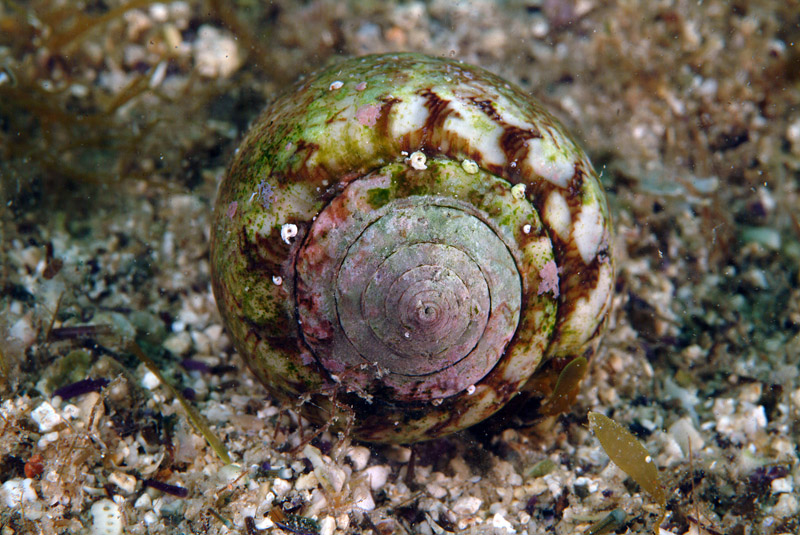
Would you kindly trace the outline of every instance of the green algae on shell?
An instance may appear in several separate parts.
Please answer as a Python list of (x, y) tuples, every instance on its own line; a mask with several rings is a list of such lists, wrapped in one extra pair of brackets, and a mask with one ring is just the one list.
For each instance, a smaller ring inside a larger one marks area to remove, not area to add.
[(245, 138), (219, 190), (212, 231), (212, 277), (217, 303), (239, 352), (260, 380), (281, 400), (305, 400), (305, 414), (322, 423), (340, 415), (350, 420), (355, 437), (368, 441), (413, 442), (451, 433), (487, 418), (520, 392), (539, 366), (551, 357), (592, 356), (608, 310), (613, 282), (608, 211), (602, 187), (586, 155), (551, 115), (524, 92), (485, 70), (454, 61), (415, 54), (390, 54), (351, 59), (307, 78), (267, 107)]

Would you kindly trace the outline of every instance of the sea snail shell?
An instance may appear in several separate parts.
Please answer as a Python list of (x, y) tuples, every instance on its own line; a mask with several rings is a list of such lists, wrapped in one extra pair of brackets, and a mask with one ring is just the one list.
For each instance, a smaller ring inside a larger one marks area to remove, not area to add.
[(519, 392), (544, 361), (593, 353), (608, 310), (613, 283), (608, 210), (603, 190), (589, 160), (563, 127), (526, 93), (485, 70), (449, 60), (411, 53), (353, 58), (310, 77), (268, 107), (249, 131), (220, 187), (215, 209), (211, 248), (213, 287), (218, 305), (237, 348), (258, 378), (281, 400), (303, 400), (305, 415), (320, 422), (342, 415), (357, 439), (401, 443), (434, 438), (469, 426), (493, 414)]

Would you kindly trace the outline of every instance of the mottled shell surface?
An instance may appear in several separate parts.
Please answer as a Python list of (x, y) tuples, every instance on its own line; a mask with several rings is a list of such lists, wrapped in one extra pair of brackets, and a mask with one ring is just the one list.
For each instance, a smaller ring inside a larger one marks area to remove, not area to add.
[(435, 438), (481, 421), (513, 399), (546, 362), (592, 355), (608, 310), (614, 281), (610, 249), (610, 224), (604, 192), (590, 161), (563, 127), (529, 95), (485, 70), (454, 61), (415, 54), (392, 54), (351, 59), (307, 78), (269, 106), (249, 131), (220, 187), (211, 231), (213, 289), (221, 312), (239, 352), (260, 380), (280, 399), (301, 402), (306, 415), (319, 422), (336, 420), (361, 440), (402, 443)]

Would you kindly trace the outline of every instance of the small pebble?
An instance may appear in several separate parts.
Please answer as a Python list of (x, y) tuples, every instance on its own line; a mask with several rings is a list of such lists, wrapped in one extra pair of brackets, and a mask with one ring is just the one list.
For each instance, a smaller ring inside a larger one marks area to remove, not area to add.
[(133, 476), (123, 472), (116, 471), (111, 473), (108, 478), (109, 482), (112, 483), (118, 487), (124, 492), (128, 494), (132, 493), (135, 489), (137, 479)]
[(29, 478), (25, 479), (14, 478), (4, 482), (0, 489), (0, 493), (6, 506), (10, 509), (15, 509), (24, 503), (31, 503), (37, 501), (38, 497), (32, 486), (33, 480)]
[(364, 472), (370, 483), (371, 489), (375, 491), (380, 490), (386, 483), (391, 470), (389, 466), (385, 465), (378, 465), (367, 468)]
[(505, 530), (506, 533), (516, 533), (516, 531), (513, 527), (511, 523), (498, 511), (492, 518), (491, 525), (498, 530)]
[(793, 493), (793, 479), (790, 477), (783, 477), (785, 478), (774, 479), (771, 483), (771, 489), (773, 494), (788, 493)]
[(364, 485), (354, 488), (352, 495), (353, 505), (358, 509), (365, 511), (371, 511), (375, 509), (375, 505), (374, 500), (368, 487)]
[(160, 385), (160, 381), (156, 375), (149, 371), (146, 372), (141, 381), (142, 386), (147, 389), (152, 390)]
[(778, 502), (773, 508), (773, 514), (780, 518), (788, 518), (795, 517), (800, 510), (800, 504), (795, 496), (789, 493), (785, 493), (780, 495)]
[(695, 453), (699, 452), (704, 447), (705, 442), (701, 435), (694, 426), (690, 417), (685, 417), (676, 421), (669, 427), (668, 432), (676, 441), (681, 448), (684, 455), (688, 456), (691, 444), (691, 450)]
[(134, 503), (134, 508), (139, 509), (149, 509), (152, 505), (152, 500), (150, 496), (147, 492), (143, 492), (137, 499)]
[(318, 481), (316, 476), (314, 472), (309, 472), (311, 473), (301, 475), (296, 479), (294, 487), (296, 491), (315, 489), (318, 485)]
[(319, 535), (333, 535), (336, 528), (336, 522), (334, 518), (330, 516), (327, 516), (320, 521), (320, 530)]
[(371, 454), (369, 449), (363, 446), (356, 446), (349, 449), (346, 456), (352, 461), (354, 469), (357, 471), (363, 470), (367, 465)]
[(279, 478), (275, 478), (272, 482), (271, 490), (279, 497), (286, 495), (292, 488), (292, 484), (288, 481)]
[(241, 478), (243, 471), (241, 466), (233, 463), (222, 466), (217, 473), (218, 482), (222, 485), (228, 485), (233, 483), (236, 481), (242, 481), (247, 478)]
[(40, 432), (48, 432), (61, 423), (62, 419), (54, 407), (49, 402), (45, 401), (31, 412), (31, 418), (38, 424)]
[(169, 351), (174, 355), (179, 356), (183, 356), (189, 353), (192, 347), (192, 339), (190, 333), (183, 331), (169, 336), (163, 343), (163, 347)]
[(479, 498), (471, 496), (462, 496), (456, 500), (451, 509), (457, 514), (462, 515), (473, 515), (479, 510), (483, 502)]
[(201, 25), (197, 33), (197, 39), (194, 43), (193, 50), (195, 58), (195, 66), (200, 75), (209, 78), (226, 78), (230, 76), (240, 67), (242, 60), (235, 40), (224, 31), (210, 25)]

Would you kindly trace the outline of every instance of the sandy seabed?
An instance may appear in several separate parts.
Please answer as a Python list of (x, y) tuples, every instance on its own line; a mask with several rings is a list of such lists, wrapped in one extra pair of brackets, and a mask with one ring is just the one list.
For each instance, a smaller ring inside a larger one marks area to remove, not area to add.
[[(547, 0), (392, 2), (350, 1), (203, 2), (93, 1), (82, 4), (43, 0), (0, 4), (0, 375), (0, 534), (27, 533), (414, 533), (581, 534), (619, 507), (626, 515), (612, 533), (650, 533), (660, 510), (650, 497), (610, 461), (586, 426), (588, 410), (603, 412), (632, 430), (652, 453), (669, 500), (661, 534), (791, 534), (800, 531), (798, 444), (800, 437), (800, 198), (800, 2), (789, 0), (742, 2)], [(246, 369), (225, 333), (209, 286), (208, 232), (215, 190), (247, 125), (287, 83), (340, 57), (406, 49), (451, 57), (485, 67), (532, 92), (577, 135), (603, 177), (616, 227), (617, 293), (604, 341), (571, 412), (524, 429), (499, 422), (412, 447), (359, 444), (343, 433), (318, 432), (291, 407), (275, 403)], [(207, 444), (168, 389), (127, 348), (136, 338), (168, 380), (183, 390), (235, 461), (227, 466)]]

